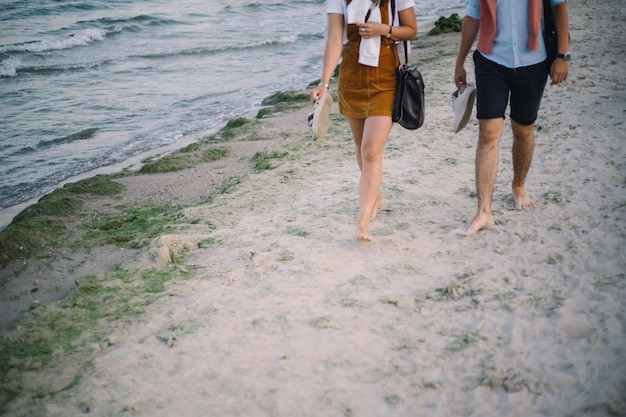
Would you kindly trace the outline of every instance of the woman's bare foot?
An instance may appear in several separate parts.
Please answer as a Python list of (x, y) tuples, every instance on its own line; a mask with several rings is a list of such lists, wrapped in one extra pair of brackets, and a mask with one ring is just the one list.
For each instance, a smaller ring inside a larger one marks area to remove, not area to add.
[(361, 224), (357, 225), (357, 232), (356, 237), (355, 237), (357, 241), (365, 241), (370, 242), (373, 240), (369, 234), (368, 231), (368, 222), (363, 223), (365, 224)]
[(528, 196), (523, 188), (519, 189), (513, 189), (514, 208), (517, 210), (529, 209), (534, 207), (534, 203), (532, 199)]
[(383, 200), (380, 194), (379, 194), (373, 207), (370, 216), (370, 221), (372, 221), (376, 219), (378, 211), (383, 207)]
[(491, 213), (477, 213), (473, 219), (469, 227), (462, 235), (467, 237), (475, 235), (479, 231), (486, 228), (492, 228), (495, 224)]

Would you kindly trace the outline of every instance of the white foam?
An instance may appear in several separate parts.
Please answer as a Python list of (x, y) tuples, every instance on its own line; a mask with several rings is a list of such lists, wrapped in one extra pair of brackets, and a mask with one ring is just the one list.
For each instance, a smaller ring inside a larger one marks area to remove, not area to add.
[(58, 39), (48, 39), (40, 41), (30, 42), (18, 44), (0, 46), (0, 53), (17, 52), (26, 52), (39, 53), (54, 50), (68, 49), (79, 46), (86, 46), (96, 41), (103, 41), (108, 33), (119, 31), (119, 29), (107, 30), (109, 29), (89, 28), (78, 32), (69, 37)]

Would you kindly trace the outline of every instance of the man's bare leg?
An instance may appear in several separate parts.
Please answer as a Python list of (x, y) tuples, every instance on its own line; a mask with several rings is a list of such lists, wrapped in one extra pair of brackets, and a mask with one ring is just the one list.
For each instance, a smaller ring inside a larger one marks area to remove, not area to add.
[(525, 180), (531, 165), (534, 149), (534, 125), (523, 126), (511, 120), (513, 131), (513, 142), (512, 153), (514, 177), (512, 183), (512, 191), (515, 209), (520, 210), (533, 207), (534, 203), (527, 195), (525, 189)]
[(476, 154), (475, 170), (476, 172), (476, 184), (478, 204), (477, 211), (464, 235), (470, 236), (475, 234), (482, 229), (492, 227), (494, 224), (491, 208), (492, 197), (497, 173), (499, 156), (499, 143), (503, 128), (504, 121), (501, 117), (496, 119), (483, 119), (479, 120), (479, 139)]

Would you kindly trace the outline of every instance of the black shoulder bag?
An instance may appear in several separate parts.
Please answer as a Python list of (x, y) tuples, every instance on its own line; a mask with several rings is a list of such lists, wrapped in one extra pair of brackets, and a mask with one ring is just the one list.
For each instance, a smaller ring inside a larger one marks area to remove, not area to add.
[(558, 52), (558, 46), (556, 29), (553, 18), (552, 9), (550, 4), (550, 0), (543, 0), (544, 26), (543, 36), (547, 54), (547, 71), (549, 72)]
[[(401, 63), (397, 71), (396, 89), (393, 107), (393, 112), (392, 119), (394, 123), (398, 123), (403, 127), (410, 130), (415, 130), (423, 125), (425, 117), (425, 104), (424, 83), (421, 74), (417, 68), (408, 66), (408, 46), (407, 41), (404, 41), (404, 63)], [(392, 19), (395, 19), (395, 0), (392, 0)]]

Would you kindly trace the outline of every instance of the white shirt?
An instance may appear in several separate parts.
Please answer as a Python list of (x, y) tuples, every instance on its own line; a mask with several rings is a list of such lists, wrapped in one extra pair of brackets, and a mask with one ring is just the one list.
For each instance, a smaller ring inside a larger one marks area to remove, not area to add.
[[(346, 0), (327, 0), (327, 13), (331, 13), (344, 14), (346, 6)], [(399, 11), (414, 7), (414, 0), (396, 0), (396, 12)], [(396, 17), (395, 21), (395, 25), (398, 25), (398, 20)]]
[[(359, 58), (359, 62), (365, 65), (377, 67), (378, 63), (378, 57), (380, 45), (380, 37), (375, 37), (361, 42)], [(345, 25), (347, 25), (347, 4), (346, 0), (327, 0), (327, 14), (333, 13), (344, 15), (344, 25), (343, 42), (345, 45), (348, 41), (347, 36), (347, 31)], [(396, 6), (395, 16), (392, 18), (393, 26), (400, 26), (398, 14), (399, 11), (408, 9), (414, 7), (414, 0), (395, 0)], [(363, 2), (367, 9), (371, 3), (370, 0), (352, 0), (351, 5), (355, 6), (354, 2), (359, 1)], [(374, 13), (371, 14), (370, 21), (381, 21), (374, 19)], [(390, 0), (388, 6), (391, 11)], [(366, 14), (363, 13), (363, 20)]]
[[(533, 52), (526, 47), (529, 38), (528, 29), (528, 0), (498, 0), (496, 4), (496, 37), (494, 42), (492, 54), (488, 55), (480, 52), (486, 58), (508, 68), (515, 68), (538, 64), (546, 59), (546, 51), (543, 37), (540, 35), (538, 40), (539, 48)], [(465, 15), (478, 20), (480, 16), (479, 0), (466, 0)], [(551, 0), (551, 6), (557, 5), (567, 0)]]

